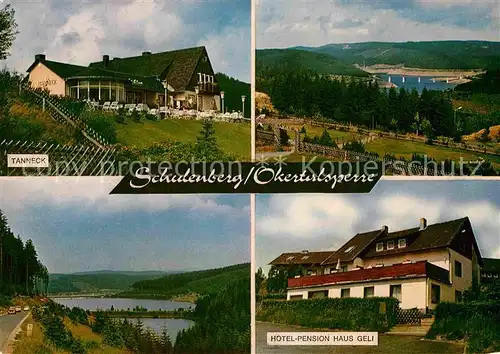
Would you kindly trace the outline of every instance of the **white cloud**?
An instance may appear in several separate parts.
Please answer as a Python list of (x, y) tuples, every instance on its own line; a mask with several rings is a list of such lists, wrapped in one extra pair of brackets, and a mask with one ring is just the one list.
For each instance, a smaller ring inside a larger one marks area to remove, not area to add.
[(287, 195), (285, 196), (272, 196), (268, 206), (258, 204), (257, 215), (257, 234), (283, 238), (293, 237), (305, 239), (323, 236), (342, 236), (352, 232), (351, 226), (353, 222), (358, 216), (357, 210), (350, 204), (348, 200), (340, 197), (332, 197), (328, 195)]
[[(470, 39), (478, 39), (496, 41), (500, 39), (497, 25), (500, 12), (500, 6), (498, 1), (473, 2), (429, 1), (421, 5), (422, 9), (441, 11), (447, 11), (446, 6), (457, 5), (465, 5), (486, 10), (492, 22), (488, 28), (475, 29), (431, 21), (426, 22), (425, 18), (416, 20), (403, 17), (397, 10), (385, 8), (377, 9), (365, 3), (341, 4), (334, 1), (312, 1), (295, 3), (291, 7), (287, 1), (261, 1), (257, 9), (257, 48), (282, 48), (300, 45), (307, 46), (317, 46), (334, 43), (373, 41), (413, 41), (455, 39), (459, 40)], [(472, 18), (468, 21), (480, 21), (484, 22), (485, 18)]]
[(32, 64), (35, 54), (42, 53), (46, 54), (48, 59), (82, 65), (87, 65), (91, 62), (102, 60), (102, 55), (107, 54), (113, 57), (139, 56), (142, 51), (158, 52), (202, 45), (207, 45), (215, 70), (245, 80), (249, 80), (250, 62), (250, 38), (242, 41), (242, 37), (250, 35), (250, 28), (244, 28), (235, 24), (198, 23), (193, 25), (185, 8), (189, 5), (174, 0), (162, 1), (133, 0), (125, 2), (67, 2), (45, 1), (40, 2), (24, 1), (11, 1), (16, 12), (15, 16), (19, 32), (11, 50), (11, 56), (4, 63), (11, 69), (23, 72)]
[(227, 214), (236, 213), (240, 215), (247, 214), (247, 210), (238, 209), (226, 204), (218, 204), (215, 196), (204, 195), (108, 195), (122, 177), (52, 177), (48, 178), (40, 177), (31, 177), (15, 178), (5, 177), (0, 180), (0, 209), (7, 208), (11, 211), (19, 212), (28, 206), (76, 207), (101, 213), (116, 213), (133, 210), (154, 212), (180, 208), (190, 211), (198, 211)]

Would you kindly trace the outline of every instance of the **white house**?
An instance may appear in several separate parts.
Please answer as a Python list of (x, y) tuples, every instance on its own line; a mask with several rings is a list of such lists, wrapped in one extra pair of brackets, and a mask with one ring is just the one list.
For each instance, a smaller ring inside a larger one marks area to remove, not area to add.
[(300, 266), (303, 274), (288, 280), (287, 300), (329, 297), (333, 298), (346, 297), (398, 297), (402, 309), (417, 308), (423, 311), (434, 309), (440, 301), (453, 302), (460, 301), (464, 291), (470, 288), (475, 281), (479, 282), (482, 260), (469, 219), (465, 218), (431, 225), (427, 225), (426, 219), (421, 219), (419, 226), (411, 229), (389, 232), (387, 225), (378, 230), (357, 234), (336, 251), (324, 252), (312, 252), (284, 253), (269, 264), (278, 267)]

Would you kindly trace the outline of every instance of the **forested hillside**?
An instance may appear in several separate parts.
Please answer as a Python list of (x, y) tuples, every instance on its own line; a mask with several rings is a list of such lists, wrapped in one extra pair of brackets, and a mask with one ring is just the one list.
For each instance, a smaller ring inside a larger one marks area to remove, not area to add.
[(216, 73), (216, 79), (219, 84), (221, 91), (225, 91), (224, 104), (226, 107), (226, 112), (238, 111), (242, 111), (242, 100), (241, 96), (246, 95), (245, 104), (245, 117), (249, 118), (251, 113), (250, 106), (251, 108), (251, 91), (250, 84), (238, 80), (228, 76), (222, 73)]
[(9, 225), (6, 215), (0, 209), (0, 307), (7, 298), (16, 294), (21, 294), (30, 295), (45, 292), (49, 277), (47, 269), (38, 258), (37, 252), (32, 240), (23, 241), (21, 237), (13, 233)]
[(363, 77), (369, 76), (370, 74), (361, 70), (350, 64), (348, 64), (331, 55), (322, 53), (317, 53), (310, 51), (291, 49), (267, 49), (256, 51), (256, 68), (257, 76), (262, 77), (284, 70), (290, 71), (297, 70), (310, 70), (320, 74), (333, 75), (339, 75)]
[(474, 41), (425, 41), (423, 42), (374, 42), (339, 44), (330, 44), (319, 47), (297, 47), (297, 48), (314, 52), (328, 54), (338, 58), (346, 63), (364, 65), (386, 64), (393, 65), (403, 65), (407, 67), (434, 69), (478, 69), (499, 68), (500, 42)]
[(193, 327), (180, 333), (176, 339), (175, 352), (180, 354), (213, 353), (250, 353), (250, 278), (249, 265), (246, 265), (246, 276), (227, 285), (223, 290), (216, 294), (211, 295), (198, 299), (195, 312), (198, 319)]
[[(495, 70), (490, 70), (483, 74), (482, 74), (477, 78), (469, 82), (459, 85), (455, 87), (455, 91), (459, 91), (461, 92), (465, 91), (470, 92), (474, 94), (483, 94), (500, 95), (500, 68)], [(496, 96), (498, 104), (500, 104), (500, 99)], [(498, 60), (500, 61), (500, 56)]]
[(156, 297), (169, 298), (181, 294), (194, 293), (202, 295), (214, 293), (221, 291), (230, 283), (240, 280), (249, 274), (250, 270), (250, 265), (246, 263), (215, 269), (190, 272), (165, 276), (157, 279), (140, 281), (132, 285), (132, 290), (120, 295), (132, 297)]
[(93, 273), (57, 274), (50, 274), (50, 281), (48, 291), (50, 293), (83, 292), (92, 292), (102, 290), (129, 290), (133, 284), (139, 281), (153, 279), (161, 277), (167, 274), (167, 272), (120, 272), (102, 271)]

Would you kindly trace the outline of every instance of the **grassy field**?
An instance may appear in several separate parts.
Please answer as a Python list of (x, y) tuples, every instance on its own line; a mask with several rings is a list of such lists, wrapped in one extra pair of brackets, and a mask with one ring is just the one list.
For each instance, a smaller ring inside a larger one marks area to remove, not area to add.
[[(193, 120), (165, 119), (166, 120), (156, 121), (145, 120), (138, 123), (127, 120), (125, 124), (117, 124), (117, 130), (118, 142), (128, 146), (135, 146), (139, 148), (149, 147), (155, 143), (160, 143), (166, 140), (172, 140), (188, 142), (194, 142), (202, 127), (202, 122)], [(238, 123), (214, 122), (217, 141), (222, 150), (229, 154), (235, 154), (244, 159), (250, 158), (251, 130), (250, 124), (246, 123)]]
[(414, 142), (394, 139), (389, 139), (381, 138), (365, 144), (365, 150), (378, 153), (382, 157), (387, 153), (395, 155), (397, 157), (403, 157), (407, 159), (411, 159), (413, 153), (417, 153), (421, 155), (426, 155), (438, 161), (442, 161), (449, 159), (456, 161), (460, 161), (461, 156), (466, 161), (476, 160), (480, 157), (492, 162), (492, 163), (496, 168), (500, 167), (500, 156), (487, 155), (478, 153), (455, 149), (430, 145), (423, 143)]
[[(332, 139), (342, 142), (352, 141), (361, 139), (364, 136), (354, 133), (350, 132), (346, 132), (330, 129), (329, 128), (328, 132)], [(311, 138), (315, 136), (321, 136), (325, 128), (319, 126), (305, 125), (289, 125), (287, 126), (293, 129), (300, 129), (305, 126), (307, 136)], [(289, 130), (288, 133), (291, 138), (293, 138), (294, 131)]]

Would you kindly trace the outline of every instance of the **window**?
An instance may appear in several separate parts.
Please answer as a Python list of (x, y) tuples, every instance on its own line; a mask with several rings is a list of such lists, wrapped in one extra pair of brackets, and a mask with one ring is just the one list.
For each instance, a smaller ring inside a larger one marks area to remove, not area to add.
[(346, 289), (341, 289), (341, 298), (349, 298), (350, 296), (350, 289), (348, 288), (344, 288)]
[(438, 304), (440, 301), (440, 287), (439, 285), (431, 284), (431, 302), (434, 304)]
[(303, 255), (302, 260), (306, 260), (310, 257), (308, 256), (304, 256)]
[(341, 271), (343, 272), (347, 272), (348, 270), (348, 266), (347, 265), (343, 265), (342, 267), (341, 265)]
[(456, 277), (462, 277), (462, 264), (458, 261), (455, 260), (455, 264), (454, 271)]
[(384, 250), (384, 246), (383, 242), (380, 242), (376, 244), (376, 251), (379, 252)]
[(364, 290), (364, 298), (369, 298), (374, 297), (374, 287), (365, 287)]
[(391, 285), (390, 288), (390, 297), (391, 297), (398, 299), (401, 303), (401, 296), (402, 292), (401, 285)]
[(311, 275), (316, 275), (316, 271), (312, 269), (308, 269), (310, 270), (307, 270), (306, 275), (313, 276)]
[(348, 253), (355, 249), (355, 246), (351, 246), (349, 247), (343, 252)]
[(406, 246), (406, 239), (404, 238), (400, 239), (398, 241), (398, 248), (405, 248)]
[(387, 249), (390, 250), (394, 249), (395, 247), (394, 240), (390, 240), (388, 241), (387, 242)]
[(461, 302), (462, 300), (462, 292), (458, 291), (455, 291), (455, 302)]
[(328, 296), (328, 291), (316, 291), (312, 292), (309, 292), (308, 294), (308, 298), (311, 299), (327, 298)]
[(290, 256), (286, 258), (286, 261), (290, 261), (294, 259), (294, 256)]

